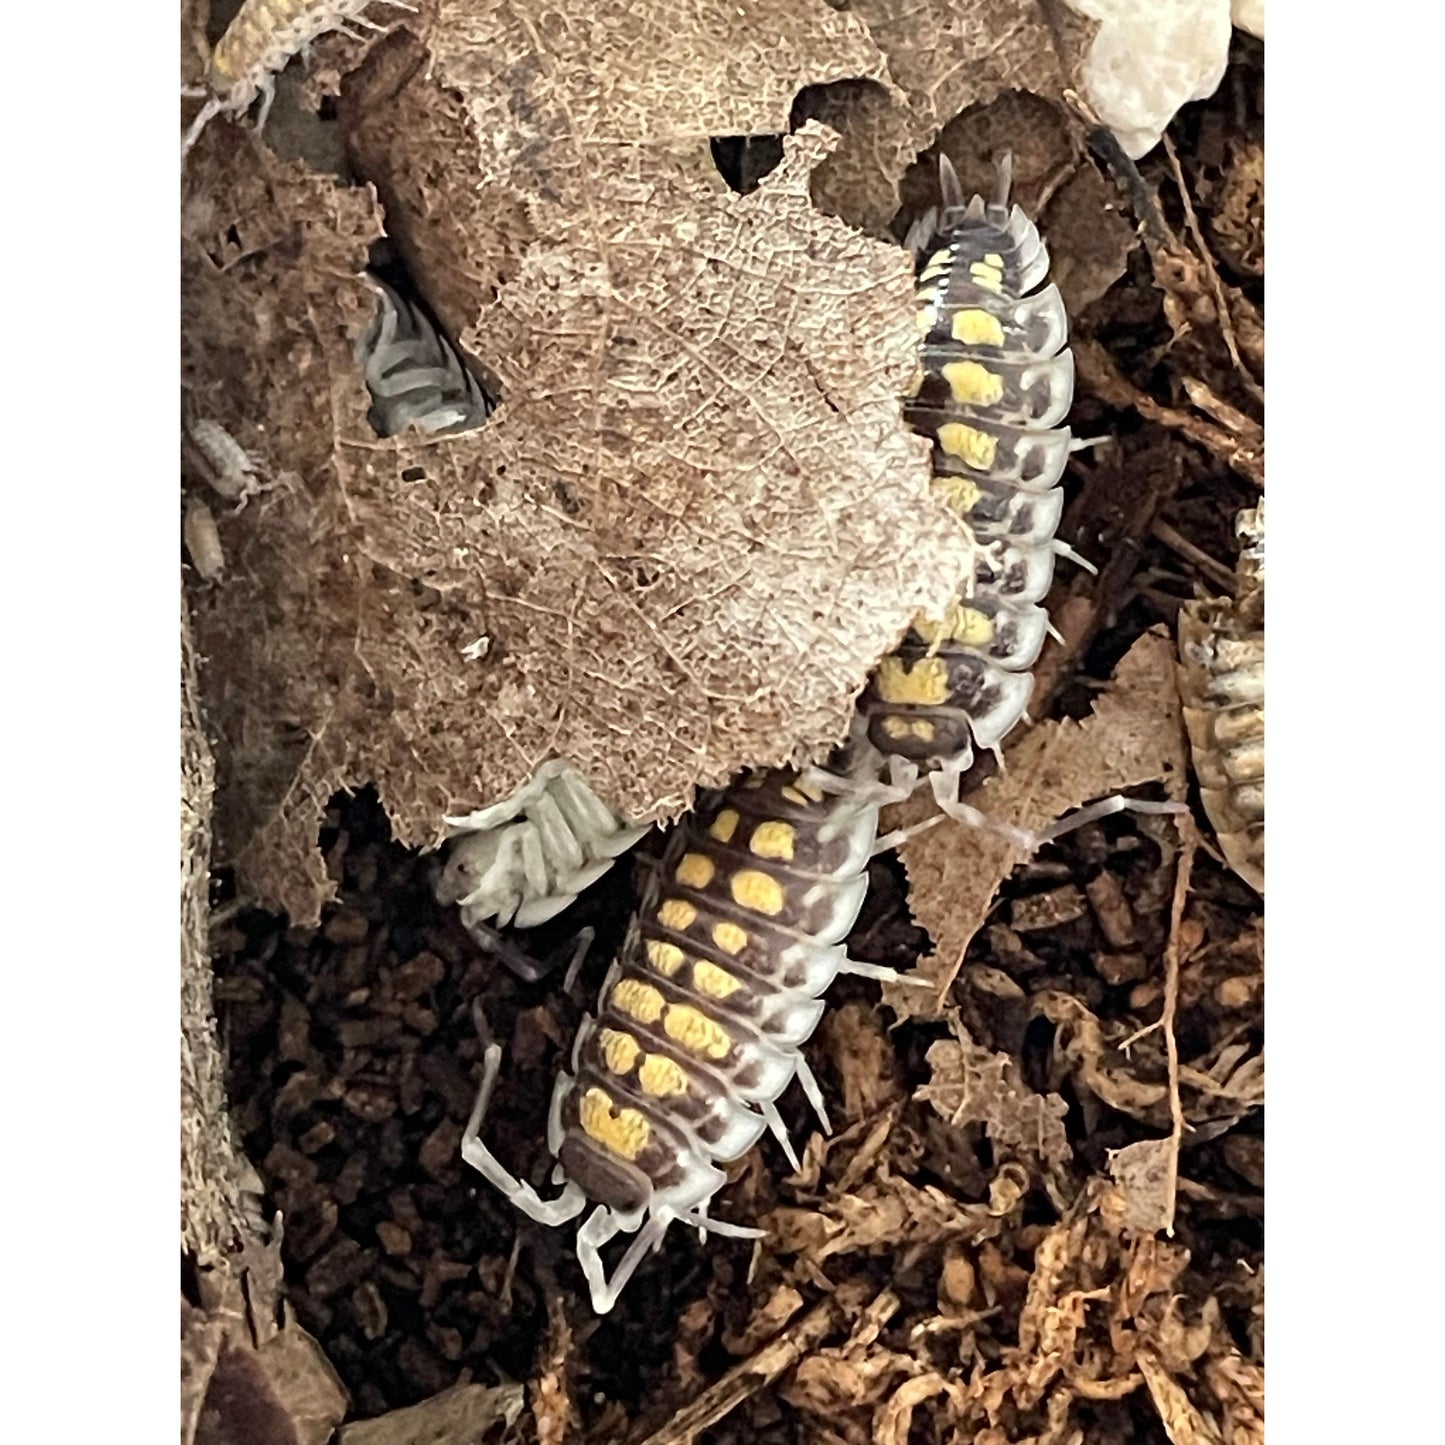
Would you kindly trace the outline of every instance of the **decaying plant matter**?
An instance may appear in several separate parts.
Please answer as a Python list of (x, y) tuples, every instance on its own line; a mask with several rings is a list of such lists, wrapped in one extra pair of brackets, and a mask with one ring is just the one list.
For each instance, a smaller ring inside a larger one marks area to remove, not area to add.
[[(605, 1319), (593, 1317), (569, 1232), (527, 1224), (458, 1157), (483, 1060), (473, 1001), (505, 1049), (486, 1142), (518, 1177), (546, 1191), (548, 1095), (668, 840), (646, 838), (557, 916), (506, 937), (514, 973), (437, 898), (443, 818), (482, 812), (564, 758), (613, 817), (666, 822), (743, 767), (820, 759), (843, 733), (861, 683), (918, 611), (944, 605), (969, 565), (968, 540), (929, 495), (927, 455), (898, 412), (915, 357), (911, 264), (896, 241), (936, 196), (937, 154), (949, 155), (967, 191), (988, 190), (998, 151), (1013, 150), (1015, 194), (1047, 238), (1080, 364), (1071, 429), (1101, 444), (1070, 459), (1060, 537), (1100, 569), (1055, 578), (1028, 726), (1011, 737), (1005, 773), (963, 783), (970, 804), (1027, 829), (1120, 787), (1198, 803), (1173, 646), (1201, 596), (1236, 605), (1234, 516), (1259, 504), (1263, 470), (1261, 45), (1238, 37), (1219, 97), (1185, 111), (1137, 169), (1103, 146), (1076, 92), (1091, 29), (1057, 4), (683, 0), (650, 13), (584, 0), (420, 0), (415, 16), (377, 5), (387, 36), (327, 35), (284, 71), (266, 130), (217, 115), (187, 157), (183, 196), (185, 482), (210, 515), (223, 569), (209, 585), (186, 569), (198, 667), (187, 678), (182, 1346), (185, 1441), (266, 1438), (365, 1445), (793, 1442), (904, 1445), (1252, 1445), (1263, 1438), (1263, 973), (1261, 900), (1187, 823), (1124, 815), (1090, 824), (1024, 862), (998, 836), (945, 823), (874, 863), (849, 954), (916, 980), (887, 988), (842, 979), (803, 1054), (822, 1087), (834, 1132), (816, 1129), (797, 1090), (777, 1100), (797, 1167), (771, 1138), (727, 1170), (726, 1216), (766, 1230), (755, 1242), (674, 1230)], [(358, 347), (377, 315), (374, 277), (422, 302), (445, 347), (411, 359), (487, 394), (461, 434), (378, 434)], [(712, 141), (766, 140), (777, 164), (728, 189)], [(559, 966), (584, 928), (597, 935), (571, 994)], [(188, 80), (210, 54), (188, 5)], [(481, 904), (511, 903), (511, 872)], [(921, 798), (884, 826), (922, 820)], [(207, 837), (213, 748), (216, 842)]]

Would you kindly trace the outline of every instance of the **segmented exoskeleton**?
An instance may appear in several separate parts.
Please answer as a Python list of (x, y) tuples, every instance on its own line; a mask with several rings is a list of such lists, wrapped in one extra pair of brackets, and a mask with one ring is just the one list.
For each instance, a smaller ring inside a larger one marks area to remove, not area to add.
[(464, 816), (445, 819), (456, 836), (436, 889), (438, 902), (459, 904), (461, 921), (473, 933), (489, 941), (488, 922), (527, 928), (546, 922), (569, 906), (583, 890), (599, 880), (649, 829), (633, 826), (610, 810), (571, 766), (554, 760), (539, 767), (527, 784), (503, 802)]
[(1264, 504), (1262, 499), (1256, 509), (1240, 513), (1236, 527), (1245, 543), (1237, 568), (1236, 596), (1198, 601), (1184, 605), (1179, 615), (1180, 691), (1202, 803), (1226, 858), (1235, 871), (1262, 895), (1264, 886)]
[(893, 781), (909, 788), (925, 770), (942, 810), (975, 823), (979, 815), (957, 801), (959, 776), (972, 766), (976, 746), (993, 750), (1024, 715), (1032, 688), (1031, 671), (1050, 627), (1041, 601), (1049, 589), (1056, 554), (1075, 555), (1055, 535), (1064, 505), (1059, 483), (1073, 442), (1063, 422), (1072, 401), (1074, 373), (1064, 305), (1056, 285), (1033, 290), (1048, 272), (1048, 253), (1035, 225), (1018, 206), (1008, 207), (1010, 165), (1004, 160), (993, 201), (976, 196), (965, 205), (957, 177), (946, 158), (942, 160), (943, 209), (924, 218), (909, 238), (926, 249), (917, 287), (920, 362), (903, 414), (912, 427), (932, 439), (935, 490), (964, 524), (976, 546), (972, 575), (941, 619), (919, 618), (895, 653), (881, 662), (859, 703), (869, 741), (890, 760)]
[[(560, 1224), (595, 1206), (578, 1233), (577, 1249), (597, 1313), (609, 1311), (630, 1276), (675, 1220), (730, 1237), (760, 1237), (761, 1231), (709, 1219), (708, 1204), (726, 1180), (719, 1166), (742, 1156), (770, 1127), (794, 1164), (797, 1160), (775, 1104), (795, 1075), (827, 1128), (821, 1092), (799, 1051), (825, 1010), (822, 995), (840, 972), (895, 980), (894, 971), (850, 960), (842, 943), (857, 918), (867, 887), (866, 864), (877, 845), (878, 797), (852, 781), (842, 794), (828, 794), (789, 770), (754, 773), (703, 802), (677, 829), (649, 883), (624, 945), (602, 987), (598, 1017), (585, 1019), (553, 1094), (547, 1134), (562, 1191), (549, 1201), (507, 1171), (480, 1139), (481, 1124), (500, 1065), (500, 1046), (487, 1046), (481, 1088), (462, 1147), (463, 1158), (540, 1223)], [(618, 1233), (637, 1234), (608, 1280), (599, 1249)]]
[(455, 348), (419, 307), (374, 275), (368, 277), (378, 294), (377, 313), (357, 347), (357, 358), (373, 401), (368, 419), (379, 436), (391, 437), (413, 424), (429, 435), (455, 434), (481, 426), (494, 406)]
[[(352, 24), (378, 33), (386, 28), (362, 15), (373, 0), (245, 0), (212, 52), (205, 91), (206, 101), (183, 138), (183, 160), (211, 119), (222, 113), (242, 115), (260, 95), (262, 102), (257, 128), (263, 130), (274, 96), (275, 77), (289, 61), (322, 35), (333, 30), (353, 35)], [(415, 13), (417, 7), (408, 0), (382, 0), (386, 6)]]

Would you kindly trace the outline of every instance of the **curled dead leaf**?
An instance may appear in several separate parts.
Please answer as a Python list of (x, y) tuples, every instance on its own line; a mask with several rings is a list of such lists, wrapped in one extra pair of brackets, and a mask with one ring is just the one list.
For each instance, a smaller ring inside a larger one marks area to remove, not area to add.
[[(1162, 779), (1171, 798), (1182, 798), (1187, 774), (1180, 707), (1173, 681), (1173, 649), (1161, 628), (1143, 635), (1123, 658), (1088, 720), (1044, 723), (1033, 728), (1010, 750), (1008, 772), (989, 780), (970, 801), (996, 821), (1032, 830), (1040, 829), (1074, 807), (1127, 787)], [(932, 937), (936, 950), (921, 961), (915, 975), (938, 985), (936, 994), (910, 986), (885, 986), (885, 1000), (902, 1018), (938, 1016), (974, 933), (981, 927), (999, 887), (1023, 856), (1011, 843), (984, 831), (944, 824), (908, 841), (900, 851), (911, 884), (910, 905), (916, 920)], [(903, 818), (911, 822), (915, 805), (910, 805)]]
[(1067, 1104), (1057, 1093), (1041, 1096), (1028, 1087), (1010, 1055), (990, 1051), (975, 1042), (957, 1015), (949, 1019), (956, 1040), (939, 1040), (929, 1047), (926, 1058), (932, 1072), (932, 1080), (915, 1091), (914, 1098), (926, 1101), (955, 1128), (976, 1123), (984, 1125), (996, 1159), (1014, 1159), (1032, 1163), (1045, 1172), (1064, 1168), (1073, 1156), (1064, 1126)]

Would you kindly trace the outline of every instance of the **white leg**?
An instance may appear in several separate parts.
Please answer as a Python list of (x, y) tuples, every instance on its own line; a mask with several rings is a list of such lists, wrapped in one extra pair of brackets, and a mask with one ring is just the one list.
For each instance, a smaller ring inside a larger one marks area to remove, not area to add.
[(1115, 794), (1078, 810), (1047, 828), (1039, 835), (1040, 843), (1051, 842), (1086, 824), (1122, 811), (1150, 814), (1182, 814), (1190, 811), (1186, 805), (1172, 802), (1162, 803), (1131, 798), (1120, 794)]
[(483, 1074), (476, 1101), (461, 1142), (461, 1153), (464, 1161), (474, 1168), (517, 1207), (539, 1223), (550, 1225), (561, 1224), (579, 1216), (588, 1202), (578, 1186), (569, 1182), (555, 1199), (544, 1202), (531, 1186), (512, 1175), (481, 1141), (480, 1131), (500, 1068), (501, 1047), (491, 1043), (484, 1051)]
[(942, 814), (936, 814), (910, 826), (896, 829), (878, 837), (873, 845), (870, 856), (876, 857), (883, 853), (897, 849), (912, 838), (927, 831), (942, 821)]
[(673, 1217), (671, 1211), (663, 1211), (648, 1218), (620, 1261), (610, 1281), (606, 1280), (600, 1250), (618, 1231), (620, 1226), (610, 1208), (600, 1205), (578, 1231), (577, 1254), (588, 1282), (594, 1312), (599, 1315), (608, 1313), (643, 1258), (660, 1244)]
[(943, 813), (957, 821), (993, 833), (1029, 854), (1037, 850), (1043, 840), (1041, 835), (996, 821), (957, 798), (958, 774), (935, 771), (929, 778), (935, 800)]
[(221, 101), (213, 97), (205, 103), (184, 136), (182, 146), (182, 161), (186, 157), (211, 119), (221, 112), (223, 108)]
[(707, 1212), (707, 1204), (705, 1203), (687, 1214), (677, 1216), (680, 1222), (698, 1229), (700, 1238), (705, 1238), (706, 1234), (711, 1233), (725, 1238), (744, 1239), (758, 1239), (766, 1237), (766, 1231), (755, 1227), (739, 1225), (710, 1218)]
[(759, 1111), (767, 1122), (770, 1131), (778, 1141), (792, 1169), (796, 1172), (800, 1167), (800, 1162), (775, 1102), (767, 1101), (759, 1104)]
[(804, 1093), (820, 1122), (824, 1134), (831, 1135), (832, 1130), (820, 1087), (806, 1060), (799, 1055), (796, 1072)]
[(264, 131), (265, 125), (275, 98), (275, 80), (273, 76), (269, 76), (259, 87), (261, 98), (261, 103), (256, 126), (258, 135)]
[(575, 985), (583, 963), (591, 946), (595, 939), (595, 929), (589, 926), (578, 932), (573, 956), (567, 968), (563, 981), (563, 993), (570, 995)]
[(847, 974), (868, 978), (882, 983), (897, 984), (906, 986), (937, 987), (928, 981), (901, 974), (889, 967), (848, 958), (837, 970), (839, 974)]

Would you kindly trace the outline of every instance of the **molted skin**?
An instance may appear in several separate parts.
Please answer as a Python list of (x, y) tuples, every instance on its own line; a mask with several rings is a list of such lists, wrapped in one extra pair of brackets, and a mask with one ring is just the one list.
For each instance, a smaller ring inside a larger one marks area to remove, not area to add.
[(898, 648), (877, 670), (859, 702), (869, 740), (881, 753), (923, 769), (959, 774), (972, 765), (975, 746), (995, 748), (1023, 716), (1032, 688), (1031, 674), (1049, 625), (1041, 603), (1052, 578), (1063, 498), (1057, 487), (1070, 452), (1070, 433), (1059, 425), (1071, 405), (1074, 375), (1062, 298), (1054, 285), (1032, 291), (1047, 275), (1048, 253), (1033, 222), (1003, 200), (947, 203), (947, 191), (957, 180), (946, 169), (946, 205), (920, 271), (917, 290), (920, 367), (903, 409), (910, 426), (933, 441), (935, 489), (978, 543), (973, 573), (943, 619), (919, 618)]

